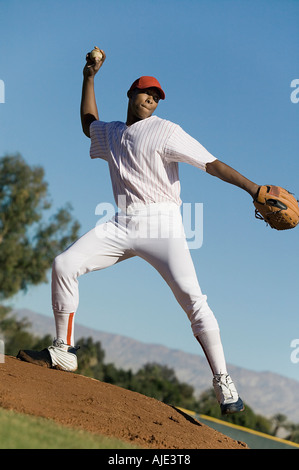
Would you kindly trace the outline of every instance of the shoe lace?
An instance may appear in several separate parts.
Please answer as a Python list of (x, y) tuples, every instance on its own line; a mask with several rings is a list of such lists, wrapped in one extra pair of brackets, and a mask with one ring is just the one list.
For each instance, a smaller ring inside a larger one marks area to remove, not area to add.
[(233, 396), (233, 392), (230, 387), (231, 383), (229, 379), (230, 379), (228, 375), (224, 375), (220, 374), (222, 375), (216, 375), (215, 377), (217, 382), (221, 388), (223, 394), (225, 398), (232, 398)]
[(62, 339), (56, 338), (55, 340), (54, 338), (53, 345), (53, 346), (58, 347), (62, 347), (60, 346), (65, 345), (64, 341)]
[(72, 353), (75, 354), (76, 354), (77, 350), (81, 348), (80, 347), (79, 345), (73, 346), (66, 345), (62, 339), (56, 338), (58, 339), (54, 339), (52, 348), (53, 347), (61, 347), (62, 345), (64, 346), (68, 346), (67, 351)]

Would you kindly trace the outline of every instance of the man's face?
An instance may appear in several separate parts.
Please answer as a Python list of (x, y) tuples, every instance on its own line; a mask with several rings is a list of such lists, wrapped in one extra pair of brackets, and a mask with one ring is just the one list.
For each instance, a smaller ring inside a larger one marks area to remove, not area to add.
[(157, 108), (160, 97), (159, 91), (155, 88), (149, 88), (145, 89), (135, 89), (130, 92), (129, 99), (129, 110), (132, 117), (133, 115), (136, 121), (144, 119), (150, 117)]

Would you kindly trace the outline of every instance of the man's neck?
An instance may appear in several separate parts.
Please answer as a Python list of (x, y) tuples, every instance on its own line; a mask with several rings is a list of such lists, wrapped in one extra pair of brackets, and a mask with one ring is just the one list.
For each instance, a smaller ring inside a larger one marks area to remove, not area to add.
[(152, 117), (154, 115), (152, 115), (146, 118), (141, 119), (140, 117), (140, 119), (136, 118), (131, 119), (128, 115), (127, 117), (126, 124), (128, 127), (131, 126), (131, 125), (141, 121), (144, 121)]

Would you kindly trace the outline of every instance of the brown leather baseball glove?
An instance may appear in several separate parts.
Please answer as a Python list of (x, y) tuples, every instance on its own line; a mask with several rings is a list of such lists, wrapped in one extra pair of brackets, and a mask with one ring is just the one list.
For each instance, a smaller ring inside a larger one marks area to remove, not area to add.
[(263, 220), (273, 228), (277, 230), (284, 230), (294, 228), (299, 222), (299, 208), (297, 199), (288, 191), (282, 187), (271, 185), (262, 185), (259, 189), (256, 197), (253, 202), (255, 207), (255, 217)]

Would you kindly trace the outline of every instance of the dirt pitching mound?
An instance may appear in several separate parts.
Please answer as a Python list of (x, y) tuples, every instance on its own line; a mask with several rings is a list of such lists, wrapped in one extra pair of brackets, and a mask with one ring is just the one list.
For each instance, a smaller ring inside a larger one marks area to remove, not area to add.
[(80, 375), (45, 368), (26, 363), (10, 356), (5, 356), (5, 362), (0, 364), (0, 407), (27, 414), (51, 419), (60, 424), (95, 433), (117, 438), (145, 449), (244, 449), (248, 448), (246, 444), (232, 439), (212, 429), (173, 407), (135, 392), (129, 391), (122, 388)]

